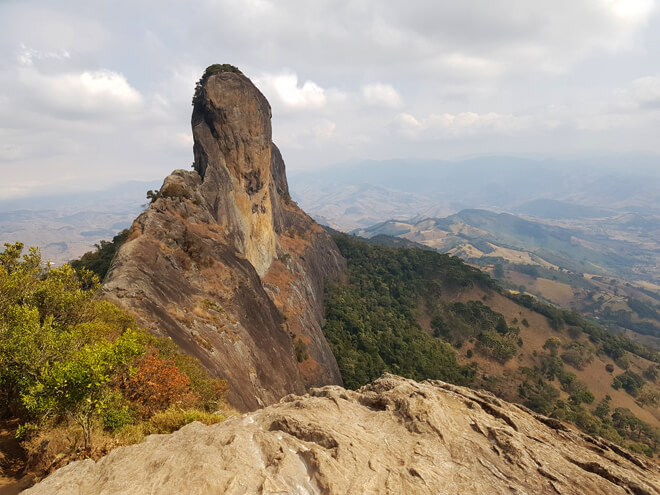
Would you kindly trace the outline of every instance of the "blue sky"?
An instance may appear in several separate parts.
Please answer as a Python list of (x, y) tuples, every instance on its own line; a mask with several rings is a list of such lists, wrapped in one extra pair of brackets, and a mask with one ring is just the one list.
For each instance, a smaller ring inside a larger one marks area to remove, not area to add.
[(499, 153), (530, 153), (562, 155), (641, 152), (660, 154), (660, 12), (654, 0), (482, 0), (446, 1), (334, 0), (158, 1), (146, 0), (88, 1), (0, 0), (0, 199), (101, 187), (131, 179), (160, 179), (176, 168), (189, 168), (192, 161), (190, 122), (192, 88), (206, 66), (215, 63), (234, 63), (266, 94), (273, 108), (273, 133), (290, 170), (311, 169), (347, 160), (403, 157), (448, 159)]

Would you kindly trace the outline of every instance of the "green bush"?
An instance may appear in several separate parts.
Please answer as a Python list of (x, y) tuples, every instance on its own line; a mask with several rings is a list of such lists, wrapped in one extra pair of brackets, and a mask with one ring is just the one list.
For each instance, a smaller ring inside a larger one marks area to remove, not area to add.
[(613, 388), (617, 390), (622, 388), (630, 395), (634, 397), (638, 395), (639, 390), (643, 387), (644, 383), (644, 379), (637, 374), (631, 371), (626, 371), (614, 378), (612, 385)]
[(215, 424), (223, 421), (228, 418), (225, 414), (214, 413), (195, 409), (181, 409), (172, 407), (164, 411), (154, 414), (144, 426), (144, 432), (147, 434), (164, 434), (171, 433), (190, 423), (197, 421), (207, 425)]
[(103, 280), (108, 271), (115, 256), (121, 245), (125, 243), (129, 235), (129, 230), (125, 229), (113, 237), (112, 241), (101, 240), (99, 244), (95, 244), (96, 250), (87, 252), (78, 260), (71, 261), (70, 265), (80, 274), (85, 269), (93, 272), (98, 275), (99, 279)]
[(296, 356), (298, 362), (302, 362), (308, 359), (307, 344), (299, 338), (295, 340), (294, 349)]
[(105, 398), (103, 407), (100, 410), (100, 415), (104, 428), (112, 431), (116, 431), (132, 423), (134, 418), (131, 416), (129, 405), (122, 395), (116, 391), (112, 391)]
[(582, 370), (588, 364), (593, 363), (594, 355), (593, 350), (590, 345), (574, 341), (564, 346), (565, 351), (561, 353), (560, 357), (565, 363), (570, 365), (579, 370)]
[[(0, 413), (9, 414), (21, 420), (26, 426), (20, 431), (36, 437), (49, 428), (56, 428), (72, 419), (82, 431), (83, 450), (91, 453), (92, 428), (101, 421), (108, 430), (122, 430), (134, 420), (132, 409), (137, 404), (126, 392), (125, 383), (137, 383), (143, 355), (149, 349), (154, 353), (156, 345), (166, 349), (165, 339), (158, 339), (135, 327), (134, 319), (113, 304), (96, 298), (100, 288), (98, 277), (84, 268), (77, 272), (68, 264), (57, 268), (43, 268), (38, 249), (31, 249), (28, 254), (22, 255), (23, 245), (17, 242), (0, 253)], [(195, 399), (194, 407), (217, 407), (226, 392), (226, 383), (221, 380), (213, 380), (188, 358), (181, 358), (180, 368), (174, 365), (175, 357), (167, 369), (181, 378), (183, 392)], [(172, 356), (180, 357), (175, 345), (170, 343)], [(207, 389), (204, 397), (198, 390)]]
[(517, 349), (515, 344), (495, 331), (484, 331), (478, 337), (478, 341), (477, 348), (485, 355), (501, 362), (506, 362), (517, 354)]

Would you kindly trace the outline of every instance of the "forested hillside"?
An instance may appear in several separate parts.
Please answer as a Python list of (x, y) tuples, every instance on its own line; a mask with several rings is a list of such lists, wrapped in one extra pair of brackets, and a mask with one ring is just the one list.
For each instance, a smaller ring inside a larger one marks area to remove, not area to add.
[(346, 386), (357, 389), (386, 371), (417, 379), (434, 378), (491, 390), (506, 399), (516, 401), (544, 414), (573, 422), (586, 432), (602, 436), (638, 452), (653, 455), (660, 445), (657, 378), (660, 359), (658, 353), (621, 335), (614, 335), (574, 313), (540, 302), (531, 296), (516, 294), (502, 288), (489, 276), (454, 257), (426, 250), (372, 245), (354, 237), (340, 234), (333, 236), (349, 266), (348, 280), (329, 287), (327, 293), (325, 334), (335, 354)]

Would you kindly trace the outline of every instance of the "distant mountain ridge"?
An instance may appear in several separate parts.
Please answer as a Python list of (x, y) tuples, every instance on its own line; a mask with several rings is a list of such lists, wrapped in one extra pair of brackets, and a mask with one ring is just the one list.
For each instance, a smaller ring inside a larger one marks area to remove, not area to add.
[(9, 200), (0, 200), (0, 244), (20, 241), (29, 246), (40, 246), (44, 259), (59, 265), (79, 257), (100, 241), (110, 239), (120, 231), (130, 226), (134, 218), (143, 210), (146, 199), (146, 190), (158, 188), (161, 182), (147, 181), (130, 181), (115, 185), (105, 190), (62, 195), (40, 196)]
[(582, 205), (565, 201), (560, 201), (552, 199), (541, 198), (523, 204), (514, 209), (514, 213), (532, 216), (533, 217), (549, 219), (561, 219), (598, 218), (616, 216), (617, 212), (613, 210)]
[(627, 212), (658, 215), (660, 200), (660, 176), (657, 157), (606, 157), (598, 159), (550, 159), (497, 156), (486, 156), (462, 161), (404, 159), (379, 161), (371, 160), (358, 161), (330, 168), (295, 172), (290, 178), (293, 196), (314, 218), (345, 231), (365, 227), (391, 219), (404, 220), (413, 218), (446, 216), (468, 208), (474, 208), (530, 214), (523, 211), (526, 207), (558, 219), (572, 213), (592, 217), (602, 211), (612, 216)]
[(550, 225), (521, 218), (510, 214), (471, 209), (443, 218), (430, 218), (409, 222), (387, 221), (365, 229), (359, 229), (352, 232), (367, 237), (382, 234), (399, 236), (465, 258), (478, 258), (486, 256), (496, 256), (497, 247), (512, 250), (532, 252), (547, 263), (561, 267), (591, 273), (621, 273), (632, 274), (640, 254), (635, 252), (639, 247), (629, 242), (586, 233), (579, 230)]

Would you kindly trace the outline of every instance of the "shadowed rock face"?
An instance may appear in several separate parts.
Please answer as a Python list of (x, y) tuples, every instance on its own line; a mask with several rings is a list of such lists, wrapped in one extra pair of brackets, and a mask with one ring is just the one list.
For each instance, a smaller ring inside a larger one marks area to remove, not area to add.
[(197, 357), (214, 374), (229, 381), (231, 404), (246, 411), (275, 401), (289, 393), (301, 393), (308, 386), (342, 383), (338, 368), (321, 330), (323, 286), (327, 279), (338, 276), (345, 268), (345, 262), (327, 233), (290, 201), (284, 163), (280, 153), (271, 141), (270, 106), (258, 89), (241, 73), (221, 72), (206, 79), (192, 115), (195, 160), (194, 171), (177, 170), (165, 179), (158, 199), (134, 221), (128, 241), (121, 248), (104, 283), (105, 297), (130, 311), (152, 333), (171, 337), (183, 350)]
[(142, 444), (115, 450), (97, 463), (87, 460), (67, 465), (28, 491), (28, 495), (49, 494), (105, 494), (251, 493), (328, 494), (556, 494), (573, 495), (660, 494), (660, 469), (650, 461), (624, 451), (609, 442), (574, 431), (558, 421), (538, 415), (522, 407), (498, 400), (493, 395), (435, 381), (418, 383), (388, 374), (357, 391), (348, 391), (334, 385), (312, 390), (307, 396), (286, 396), (279, 404), (211, 426), (194, 423), (173, 434), (149, 436)]

